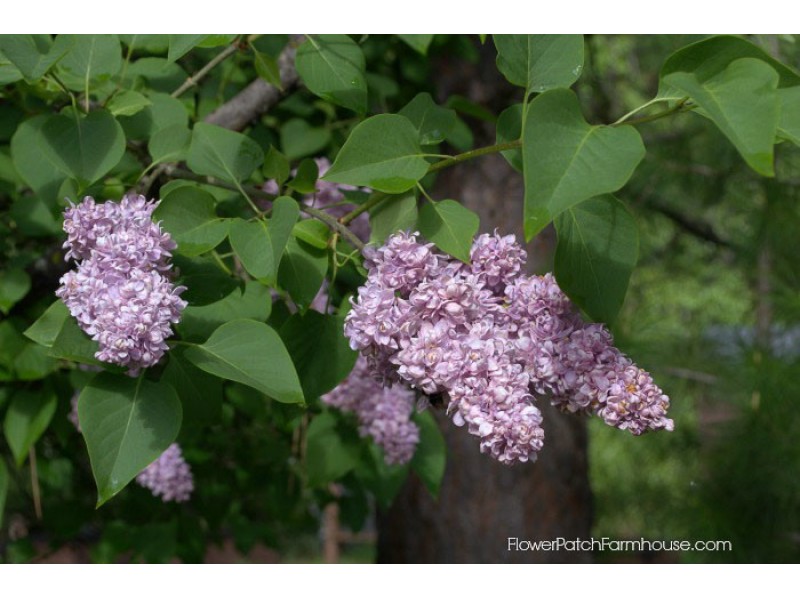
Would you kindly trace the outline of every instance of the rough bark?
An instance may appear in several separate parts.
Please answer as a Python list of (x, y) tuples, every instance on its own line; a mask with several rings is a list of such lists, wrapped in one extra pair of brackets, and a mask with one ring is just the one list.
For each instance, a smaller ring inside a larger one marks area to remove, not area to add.
[[(434, 500), (416, 478), (410, 478), (391, 508), (379, 517), (378, 562), (412, 563), (519, 562), (587, 562), (591, 557), (589, 553), (567, 552), (554, 553), (508, 551), (509, 537), (530, 540), (589, 538), (591, 522), (591, 495), (588, 480), (585, 423), (578, 417), (561, 415), (544, 401), (539, 401), (545, 420), (546, 444), (536, 463), (506, 467), (479, 453), (478, 440), (464, 429), (457, 428), (442, 414), (437, 415), (448, 446), (447, 468), (438, 500)], [(522, 240), (522, 178), (498, 154), (460, 165), (443, 173), (435, 189), (438, 198), (455, 198), (480, 214), (483, 231), (490, 231), (496, 227), (502, 232), (513, 232)], [(481, 61), (476, 64), (444, 64), (439, 85), (446, 88), (446, 94), (459, 93), (493, 108), (501, 108), (510, 104), (509, 89), (495, 73), (493, 48), (483, 48)], [(548, 269), (552, 259), (553, 234), (547, 230), (528, 246), (529, 264), (536, 272)], [(476, 144), (490, 143), (494, 132), (484, 131), (477, 136)]]

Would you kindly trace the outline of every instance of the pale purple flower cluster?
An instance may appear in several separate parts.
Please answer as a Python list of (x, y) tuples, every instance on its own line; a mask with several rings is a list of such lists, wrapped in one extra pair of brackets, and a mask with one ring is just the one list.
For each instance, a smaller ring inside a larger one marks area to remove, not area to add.
[(64, 246), (67, 258), (77, 260), (78, 268), (65, 274), (56, 293), (64, 302), (81, 328), (99, 344), (96, 359), (127, 367), (131, 375), (157, 363), (167, 349), (166, 339), (172, 335), (171, 325), (178, 322), (186, 303), (178, 296), (186, 288), (174, 286), (171, 281), (171, 251), (177, 246), (168, 233), (162, 231), (160, 225), (152, 221), (152, 214), (159, 202), (148, 201), (142, 196), (128, 195), (119, 202), (108, 201), (97, 205), (91, 196), (65, 210), (64, 229), (68, 236)]
[[(306, 196), (303, 201), (306, 205), (325, 210), (334, 217), (339, 218), (348, 213), (354, 207), (346, 202), (345, 191), (354, 191), (360, 189), (354, 186), (326, 181), (321, 179), (332, 165), (327, 157), (319, 157), (314, 159), (317, 165), (319, 177), (315, 185), (315, 192)], [(352, 232), (363, 241), (368, 241), (370, 234), (370, 228), (368, 214), (364, 213), (358, 216), (348, 225)], [(262, 188), (266, 193), (277, 195), (279, 191), (278, 183), (272, 179), (265, 182)], [(360, 188), (364, 191), (369, 192), (369, 188)], [(291, 173), (296, 175), (296, 170)]]
[(413, 456), (419, 440), (419, 427), (411, 420), (415, 396), (413, 391), (404, 386), (399, 385), (385, 387), (373, 377), (364, 358), (360, 356), (354, 368), (345, 380), (330, 392), (322, 396), (321, 400), (326, 404), (356, 415), (359, 422), (359, 432), (362, 437), (371, 437), (384, 452), (384, 459), (387, 464), (403, 464), (409, 462)]
[[(135, 479), (138, 484), (150, 490), (155, 497), (159, 497), (165, 502), (173, 501), (178, 502), (188, 501), (194, 489), (194, 481), (190, 466), (183, 457), (180, 447), (177, 443), (172, 443), (161, 456), (142, 471)], [(80, 390), (76, 390), (71, 399), (71, 407), (68, 418), (78, 432), (82, 433), (78, 415), (78, 401), (80, 394)]]
[(143, 487), (149, 489), (155, 497), (160, 497), (163, 502), (185, 502), (189, 500), (194, 489), (194, 481), (190, 467), (183, 457), (181, 449), (177, 443), (173, 443), (163, 452), (161, 456), (142, 471), (136, 478), (136, 482)]
[(470, 265), (435, 252), (432, 244), (417, 242), (417, 234), (399, 233), (390, 237), (384, 246), (366, 251), (368, 278), (345, 322), (345, 334), (366, 359), (369, 370), (383, 382), (401, 381), (428, 394), (443, 394), (448, 401), (448, 412), (456, 425), (468, 425), (469, 432), (480, 437), (480, 449), (506, 464), (535, 460), (544, 440), (541, 411), (533, 404), (536, 395), (549, 395), (553, 403), (567, 412), (593, 412), (610, 424), (638, 435), (648, 430), (672, 429), (672, 421), (665, 416), (669, 401), (646, 372), (638, 368), (614, 346), (610, 334), (602, 325), (585, 323), (551, 276), (521, 276), (527, 255), (512, 236), (480, 235), (473, 244)]

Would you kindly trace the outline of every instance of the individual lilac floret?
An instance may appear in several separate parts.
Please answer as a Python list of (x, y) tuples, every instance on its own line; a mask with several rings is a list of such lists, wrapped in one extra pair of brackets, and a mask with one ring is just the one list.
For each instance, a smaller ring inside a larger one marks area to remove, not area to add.
[(172, 285), (170, 258), (176, 243), (150, 218), (158, 203), (139, 196), (126, 196), (118, 203), (110, 201), (98, 205), (89, 196), (80, 204), (65, 210), (64, 228), (68, 235), (65, 245), (69, 255), (78, 261), (78, 268), (64, 275), (56, 295), (62, 299), (81, 328), (99, 344), (97, 359), (127, 367), (130, 375), (135, 375), (142, 369), (156, 364), (167, 349), (166, 339), (172, 335), (172, 324), (177, 323), (186, 304), (179, 296), (186, 288)]
[(419, 440), (419, 427), (411, 420), (414, 404), (414, 393), (406, 387), (398, 385), (386, 387), (374, 379), (365, 359), (360, 356), (353, 370), (336, 388), (320, 398), (326, 404), (356, 415), (359, 423), (359, 432), (362, 437), (369, 436), (384, 451), (384, 459), (387, 464), (403, 464), (409, 462), (413, 456)]
[(180, 447), (177, 443), (172, 443), (161, 456), (142, 471), (135, 479), (138, 484), (150, 490), (154, 496), (159, 497), (165, 502), (173, 501), (179, 503), (188, 501), (194, 489), (194, 481), (190, 467), (183, 457)]

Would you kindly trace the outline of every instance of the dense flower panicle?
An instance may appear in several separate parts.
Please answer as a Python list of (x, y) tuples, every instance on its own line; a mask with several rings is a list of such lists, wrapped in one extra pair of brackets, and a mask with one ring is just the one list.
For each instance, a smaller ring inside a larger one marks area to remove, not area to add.
[(173, 501), (179, 503), (188, 501), (194, 489), (194, 481), (190, 467), (183, 457), (180, 447), (177, 443), (173, 443), (163, 452), (161, 456), (142, 471), (135, 479), (138, 484), (150, 490), (154, 496), (161, 498), (163, 502)]
[(442, 394), (448, 399), (448, 412), (456, 425), (466, 425), (471, 433), (481, 438), (480, 450), (507, 464), (535, 460), (543, 444), (542, 414), (535, 405), (535, 394), (549, 397), (561, 410), (596, 414), (611, 425), (638, 435), (648, 430), (673, 429), (672, 421), (665, 416), (670, 402), (648, 375), (614, 347), (610, 334), (602, 325), (586, 323), (550, 274), (539, 276), (521, 275), (527, 255), (512, 236), (480, 235), (471, 249), (471, 264), (467, 265), (436, 252), (432, 244), (420, 243), (415, 232), (393, 234), (381, 248), (368, 247), (364, 257), (369, 276), (345, 321), (345, 332), (353, 349), (360, 351), (370, 372), (384, 383), (399, 380), (427, 394)]
[(148, 201), (142, 196), (126, 196), (118, 203), (110, 201), (98, 205), (90, 196), (80, 204), (65, 210), (64, 228), (69, 236), (64, 246), (68, 250), (67, 256), (78, 260), (78, 268), (63, 275), (57, 294), (65, 303), (81, 328), (99, 344), (97, 359), (127, 367), (131, 375), (137, 374), (139, 370), (156, 364), (167, 349), (166, 339), (172, 335), (171, 325), (178, 322), (186, 303), (178, 296), (186, 289), (171, 283), (170, 253), (177, 245), (150, 217), (158, 202)]
[(354, 368), (347, 378), (333, 390), (321, 397), (323, 402), (344, 411), (354, 413), (358, 419), (360, 436), (370, 436), (384, 452), (384, 459), (387, 464), (404, 464), (411, 460), (419, 440), (419, 428), (411, 419), (414, 403), (414, 392), (407, 388), (399, 385), (385, 387), (373, 377), (364, 357), (359, 357)]

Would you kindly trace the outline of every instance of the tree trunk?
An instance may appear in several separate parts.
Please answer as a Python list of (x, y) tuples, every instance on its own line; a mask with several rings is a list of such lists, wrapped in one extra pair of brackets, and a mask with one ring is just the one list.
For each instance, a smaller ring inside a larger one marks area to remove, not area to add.
[[(379, 516), (378, 561), (398, 563), (588, 562), (592, 555), (582, 552), (542, 552), (509, 550), (509, 538), (524, 540), (586, 539), (590, 536), (591, 516), (591, 494), (588, 481), (585, 422), (579, 417), (561, 415), (543, 398), (538, 404), (544, 415), (545, 445), (536, 463), (508, 467), (479, 452), (478, 438), (455, 426), (442, 413), (436, 414), (448, 446), (447, 467), (438, 500), (433, 499), (417, 478), (411, 476), (389, 510)], [(483, 231), (490, 231), (497, 227), (501, 233), (514, 233), (522, 240), (522, 179), (500, 155), (492, 155), (455, 167), (442, 174), (435, 189), (435, 197), (457, 199), (480, 215)], [(481, 60), (475, 64), (449, 62), (436, 72), (445, 73), (438, 83), (444, 96), (457, 92), (496, 110), (511, 105), (513, 93), (499, 76), (494, 65), (494, 50), (488, 42), (481, 50)], [(528, 248), (530, 269), (537, 271), (548, 270), (552, 260), (553, 232), (545, 230)], [(476, 138), (476, 145), (493, 142), (494, 131), (482, 131)]]

